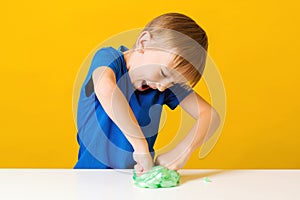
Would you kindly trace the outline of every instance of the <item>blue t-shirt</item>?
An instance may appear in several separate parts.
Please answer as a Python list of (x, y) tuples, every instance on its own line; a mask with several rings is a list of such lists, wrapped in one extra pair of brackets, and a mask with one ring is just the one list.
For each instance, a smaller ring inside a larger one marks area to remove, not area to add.
[[(153, 89), (149, 89), (145, 91), (134, 90), (129, 77), (124, 57), (122, 52), (128, 49), (121, 45), (118, 50), (111, 47), (102, 48), (95, 53), (85, 80), (80, 91), (77, 114), (77, 140), (80, 146), (78, 157), (78, 161), (74, 168), (97, 168), (101, 169), (114, 168), (118, 169), (131, 168), (136, 164), (132, 156), (133, 148), (125, 136), (118, 127), (105, 112), (96, 95), (95, 96), (92, 74), (96, 68), (103, 66), (107, 66), (113, 70), (115, 74), (117, 84), (120, 89), (126, 98), (139, 124), (148, 143), (150, 153), (154, 156), (154, 151), (153, 147), (157, 136), (162, 108), (161, 106), (165, 104), (172, 109), (176, 108), (180, 101), (193, 91), (186, 87), (176, 84), (162, 92)], [(104, 85), (99, 87), (106, 87)]]

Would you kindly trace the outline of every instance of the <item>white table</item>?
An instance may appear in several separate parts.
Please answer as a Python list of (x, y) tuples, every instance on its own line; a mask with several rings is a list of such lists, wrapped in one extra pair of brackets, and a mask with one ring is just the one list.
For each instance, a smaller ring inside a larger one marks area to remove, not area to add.
[[(133, 200), (147, 199), (152, 200), (180, 199), (219, 200), (278, 200), (300, 200), (300, 170), (180, 170), (181, 178), (181, 182), (180, 186), (172, 188), (146, 189), (137, 187), (133, 185), (132, 174), (132, 170), (83, 170), (61, 169), (0, 169), (0, 200), (7, 200), (13, 199), (28, 200), (51, 200), (65, 200), (69, 199), (76, 200), (102, 199)], [(210, 178), (211, 182), (205, 182), (204, 177)]]

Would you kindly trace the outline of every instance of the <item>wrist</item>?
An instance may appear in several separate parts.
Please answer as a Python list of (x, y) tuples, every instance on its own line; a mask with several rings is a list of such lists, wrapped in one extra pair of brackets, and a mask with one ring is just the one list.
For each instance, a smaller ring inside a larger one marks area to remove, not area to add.
[(145, 142), (141, 142), (134, 145), (133, 147), (134, 149), (134, 153), (139, 154), (149, 154), (149, 151), (148, 144), (145, 140)]

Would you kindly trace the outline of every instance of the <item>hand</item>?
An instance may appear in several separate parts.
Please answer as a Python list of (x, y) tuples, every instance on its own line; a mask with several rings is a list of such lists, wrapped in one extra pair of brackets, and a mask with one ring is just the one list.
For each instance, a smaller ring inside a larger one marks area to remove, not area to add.
[(134, 167), (134, 168), (136, 172), (137, 176), (139, 176), (148, 171), (154, 166), (153, 161), (151, 156), (149, 152), (147, 153), (141, 153), (133, 152), (133, 158), (137, 163)]
[(155, 165), (160, 165), (166, 167), (171, 170), (178, 170), (182, 168), (188, 160), (190, 156), (190, 152), (188, 150), (184, 151), (183, 152), (176, 149), (174, 149), (170, 151), (169, 152), (158, 155), (155, 161)]

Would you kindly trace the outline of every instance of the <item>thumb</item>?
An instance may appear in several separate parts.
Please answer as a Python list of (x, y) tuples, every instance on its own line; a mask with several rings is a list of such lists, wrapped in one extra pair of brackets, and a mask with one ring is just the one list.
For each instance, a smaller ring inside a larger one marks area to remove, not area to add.
[(143, 171), (143, 167), (139, 164), (136, 164), (134, 167), (137, 177), (138, 176), (142, 175), (144, 170)]

